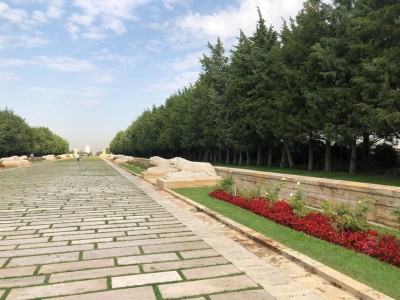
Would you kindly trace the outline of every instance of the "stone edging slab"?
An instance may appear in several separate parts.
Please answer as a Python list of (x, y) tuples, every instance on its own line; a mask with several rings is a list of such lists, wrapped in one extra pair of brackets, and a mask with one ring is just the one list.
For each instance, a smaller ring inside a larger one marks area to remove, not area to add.
[(190, 205), (200, 211), (204, 213), (253, 240), (271, 249), (277, 253), (304, 267), (311, 272), (316, 274), (337, 286), (364, 300), (370, 300), (383, 299), (387, 300), (394, 299), (382, 293), (339, 272), (299, 252), (289, 248), (251, 229), (228, 218), (198, 203), (175, 192), (169, 189), (165, 189), (166, 192)]

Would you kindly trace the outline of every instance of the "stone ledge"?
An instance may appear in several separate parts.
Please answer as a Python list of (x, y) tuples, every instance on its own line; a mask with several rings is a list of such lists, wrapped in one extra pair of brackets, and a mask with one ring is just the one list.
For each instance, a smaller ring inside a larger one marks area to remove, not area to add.
[(204, 179), (189, 179), (170, 180), (162, 179), (158, 178), (156, 184), (157, 188), (162, 189), (180, 188), (191, 187), (200, 187), (211, 186), (216, 185), (219, 179), (220, 178)]
[(200, 204), (175, 192), (170, 189), (166, 188), (165, 191), (180, 200), (190, 205), (200, 211), (204, 213), (253, 240), (263, 245), (284, 256), (294, 262), (302, 266), (308, 270), (320, 276), (330, 282), (349, 292), (363, 300), (394, 300), (394, 299), (386, 295), (335, 270), (318, 262), (303, 254), (287, 247), (249, 228), (215, 212)]

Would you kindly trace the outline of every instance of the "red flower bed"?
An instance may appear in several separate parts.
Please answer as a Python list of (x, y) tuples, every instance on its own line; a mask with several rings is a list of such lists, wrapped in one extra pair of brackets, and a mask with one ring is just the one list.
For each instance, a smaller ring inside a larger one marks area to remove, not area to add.
[(0, 168), (5, 168), (5, 165), (1, 164), (0, 163)]
[(329, 217), (320, 213), (309, 212), (306, 216), (299, 218), (293, 213), (293, 210), (289, 203), (282, 201), (278, 201), (271, 208), (269, 205), (269, 200), (264, 198), (254, 199), (249, 201), (243, 198), (228, 194), (221, 190), (215, 190), (209, 194), (210, 196), (237, 206), (273, 221), (277, 223), (318, 238), (370, 256), (394, 265), (400, 268), (400, 240), (393, 235), (389, 234), (381, 234), (374, 230), (370, 230), (361, 232), (347, 231), (337, 231), (331, 224)]

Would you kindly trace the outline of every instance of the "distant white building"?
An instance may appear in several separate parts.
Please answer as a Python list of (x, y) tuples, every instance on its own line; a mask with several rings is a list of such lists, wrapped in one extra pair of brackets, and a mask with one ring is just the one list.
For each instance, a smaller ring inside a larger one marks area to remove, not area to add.
[(86, 145), (85, 149), (85, 153), (90, 153), (91, 151), (90, 146), (88, 145)]

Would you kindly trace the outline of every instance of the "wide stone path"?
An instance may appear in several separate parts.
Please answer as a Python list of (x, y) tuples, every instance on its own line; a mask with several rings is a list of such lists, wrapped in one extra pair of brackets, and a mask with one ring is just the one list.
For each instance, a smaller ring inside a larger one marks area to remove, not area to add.
[(264, 261), (197, 218), (136, 178), (119, 173), (102, 160), (85, 160), (80, 163), (72, 160), (39, 164), (30, 167), (0, 172), (0, 299), (193, 299), (219, 300), (224, 299), (323, 299), (318, 294), (294, 280), (279, 269)]

